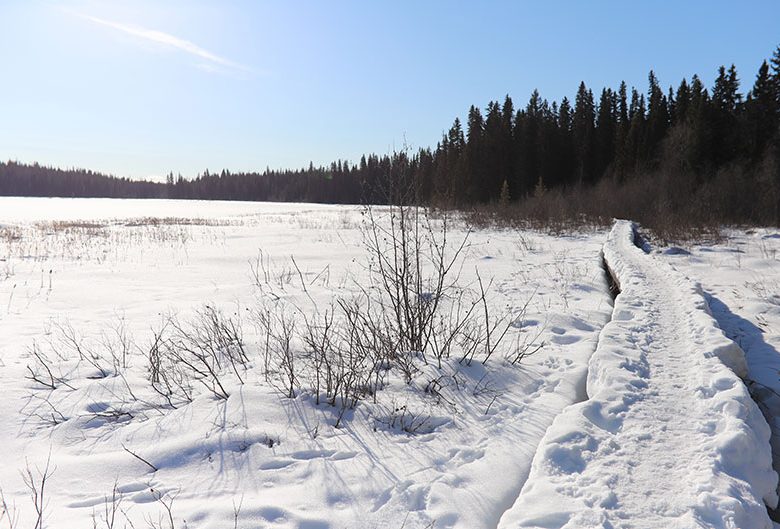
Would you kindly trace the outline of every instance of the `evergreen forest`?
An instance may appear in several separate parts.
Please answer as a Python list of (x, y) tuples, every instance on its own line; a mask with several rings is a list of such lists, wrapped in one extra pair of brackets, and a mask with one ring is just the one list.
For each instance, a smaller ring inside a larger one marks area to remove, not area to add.
[(356, 161), (338, 160), (327, 166), (245, 173), (207, 171), (188, 179), (170, 172), (165, 183), (122, 178), (80, 169), (64, 169), (12, 162), (0, 163), (0, 196), (32, 196), (202, 199), (336, 203), (383, 203), (404, 200), (444, 207), (474, 208), (539, 219), (610, 216), (675, 219), (697, 222), (780, 224), (780, 46), (755, 74), (741, 80), (735, 66), (720, 66), (713, 86), (707, 88), (696, 74), (665, 89), (651, 70), (644, 89), (630, 88), (625, 83), (595, 92), (581, 82), (572, 100), (549, 101), (536, 91), (521, 105), (507, 95), (502, 101), (490, 101), (484, 109), (472, 104), (463, 122), (457, 117), (435, 146), (386, 154), (366, 154)]

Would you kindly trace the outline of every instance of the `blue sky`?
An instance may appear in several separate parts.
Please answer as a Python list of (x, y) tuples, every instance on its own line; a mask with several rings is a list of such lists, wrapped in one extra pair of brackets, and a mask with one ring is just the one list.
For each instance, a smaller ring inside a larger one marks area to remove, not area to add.
[(621, 79), (645, 92), (647, 73), (652, 67), (665, 87), (697, 72), (710, 86), (719, 65), (735, 63), (745, 90), (751, 86), (758, 66), (780, 43), (780, 1), (753, 1), (537, 2), (379, 1), (311, 1), (127, 0), (0, 0), (0, 159), (89, 168), (123, 176), (156, 178), (172, 170), (190, 176), (204, 169), (253, 170), (324, 163), (338, 158), (356, 161), (363, 152), (386, 153), (407, 143), (413, 147), (434, 145), (455, 116), (464, 116), (470, 104), (482, 106), (509, 93), (517, 105), (524, 105), (534, 87), (549, 99), (571, 98), (581, 79), (596, 91), (603, 86), (617, 87)]

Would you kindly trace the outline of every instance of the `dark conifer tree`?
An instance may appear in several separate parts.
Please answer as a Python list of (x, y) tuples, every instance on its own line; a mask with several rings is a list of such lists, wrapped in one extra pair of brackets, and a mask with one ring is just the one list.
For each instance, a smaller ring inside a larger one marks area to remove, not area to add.
[(596, 131), (596, 145), (597, 151), (596, 158), (595, 171), (598, 176), (604, 174), (613, 161), (615, 154), (615, 148), (618, 122), (617, 97), (610, 89), (606, 88), (602, 90), (599, 103)]
[(685, 78), (683, 78), (676, 92), (676, 102), (673, 119), (675, 123), (683, 123), (686, 119), (691, 99), (691, 91)]
[(549, 184), (554, 185), (561, 185), (574, 182), (576, 167), (576, 157), (572, 130), (573, 116), (573, 112), (568, 98), (564, 97), (561, 102), (558, 112), (557, 126), (559, 151), (559, 167), (557, 177)]
[(646, 124), (645, 113), (646, 113), (644, 96), (638, 93), (636, 89), (632, 88), (631, 104), (629, 110), (630, 123), (622, 155), (624, 159), (621, 165), (629, 172), (637, 172), (640, 168), (640, 160), (639, 156), (646, 132)]
[(485, 180), (479, 186), (481, 200), (485, 202), (498, 199), (506, 176), (504, 172), (506, 164), (503, 163), (505, 139), (502, 111), (498, 101), (488, 103), (484, 134), (484, 148), (483, 159)]
[(540, 156), (538, 145), (540, 130), (542, 123), (542, 102), (538, 90), (534, 90), (521, 117), (518, 130), (519, 150), (519, 163), (521, 183), (523, 194), (528, 194), (533, 190), (539, 180)]
[(514, 105), (512, 99), (507, 95), (501, 108), (502, 116), (502, 139), (501, 172), (507, 184), (506, 188), (510, 198), (516, 198), (516, 189), (513, 190), (515, 170), (514, 135)]
[(737, 107), (741, 97), (738, 91), (739, 84), (734, 65), (727, 71), (723, 65), (718, 69), (718, 74), (712, 92), (712, 119), (713, 133), (711, 137), (711, 149), (712, 159), (715, 165), (720, 165), (734, 159), (738, 152), (739, 132), (737, 126)]
[(464, 155), (465, 157), (465, 174), (466, 180), (465, 185), (460, 189), (463, 194), (462, 200), (468, 200), (468, 197), (477, 198), (477, 200), (484, 200), (484, 196), (481, 190), (481, 183), (484, 178), (484, 120), (480, 111), (476, 106), (472, 105), (469, 110), (467, 121), (466, 143)]
[(646, 127), (646, 132), (642, 140), (641, 157), (647, 167), (653, 167), (657, 166), (661, 143), (669, 127), (669, 118), (668, 103), (660, 87), (657, 79), (652, 69), (648, 76), (649, 89), (648, 90), (648, 107)]
[(595, 118), (595, 106), (592, 91), (586, 88), (585, 82), (581, 82), (576, 95), (572, 126), (574, 143), (577, 151), (577, 178), (580, 183), (591, 183), (595, 181), (595, 128), (594, 124)]
[(755, 159), (763, 155), (769, 143), (777, 133), (778, 127), (778, 102), (770, 75), (768, 62), (764, 61), (758, 71), (755, 82), (746, 102), (746, 114), (748, 145), (748, 155)]

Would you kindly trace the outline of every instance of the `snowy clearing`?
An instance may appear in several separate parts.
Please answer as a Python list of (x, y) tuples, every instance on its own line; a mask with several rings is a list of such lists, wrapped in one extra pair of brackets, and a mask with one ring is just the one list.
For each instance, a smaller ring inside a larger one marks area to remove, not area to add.
[[(115, 515), (116, 527), (301, 528), (493, 528), (517, 497), (527, 477), (537, 445), (554, 418), (566, 407), (585, 398), (586, 365), (613, 307), (599, 256), (605, 233), (554, 238), (530, 232), (480, 230), (470, 234), (457, 268), (458, 284), (479, 293), (480, 280), (487, 289), (485, 306), (510, 324), (500, 350), (483, 364), (481, 355), (466, 363), (458, 353), (466, 341), (438, 359), (397, 351), (393, 362), (372, 364), (376, 391), (353, 393), (354, 403), (329, 390), (314, 391), (313, 357), (299, 336), (309, 318), (324, 317), (374, 284), (365, 242), (365, 215), (359, 208), (294, 204), (221, 203), (116, 200), (0, 199), (0, 376), (6, 397), (0, 402), (0, 444), (6, 452), (0, 475), (3, 496), (22, 527), (34, 526), (37, 515), (22, 473), (28, 469), (37, 487), (50, 459), (43, 513), (45, 527), (108, 527), (107, 519)], [(192, 360), (200, 330), (232, 327), (236, 331), (213, 358), (224, 362), (203, 375), (180, 362)], [(288, 361), (265, 352), (282, 350), (283, 333), (267, 333), (268, 314), (278, 327), (289, 323), (293, 333)], [(288, 398), (286, 371), (294, 362), (293, 398)], [(466, 235), (458, 225), (449, 234), (452, 245)], [(517, 351), (536, 353), (513, 364)], [(152, 371), (154, 366), (167, 368), (168, 378)], [(448, 313), (459, 310), (450, 297)]]
[[(113, 527), (221, 528), (411, 528), (772, 527), (764, 504), (776, 503), (777, 474), (771, 469), (770, 430), (761, 414), (776, 416), (780, 406), (778, 335), (779, 238), (772, 232), (733, 233), (725, 243), (644, 253), (633, 245), (631, 224), (619, 223), (612, 232), (560, 237), (505, 230), (468, 230), (443, 218), (425, 217), (417, 249), (454, 264), (440, 289), (425, 280), (436, 259), (417, 262), (420, 286), (410, 304), (418, 318), (430, 317), (432, 332), (396, 342), (385, 331), (415, 324), (389, 321), (379, 265), (392, 263), (395, 209), (300, 204), (0, 198), (0, 379), (6, 397), (0, 402), (0, 444), (6, 452), (0, 471), (0, 491), (8, 509), (0, 525), (35, 526), (40, 509), (43, 527)], [(602, 265), (602, 250), (622, 289), (614, 307)], [(717, 322), (746, 352), (725, 337), (708, 313), (708, 303)], [(37, 504), (30, 492), (45, 489), (45, 501)], [(746, 376), (757, 407), (739, 377)]]

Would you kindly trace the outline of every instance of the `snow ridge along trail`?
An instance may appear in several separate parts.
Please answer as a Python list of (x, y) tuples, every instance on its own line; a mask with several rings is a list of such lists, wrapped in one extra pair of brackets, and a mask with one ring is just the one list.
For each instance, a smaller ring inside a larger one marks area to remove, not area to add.
[(618, 220), (604, 245), (604, 257), (621, 289), (615, 303), (613, 320), (602, 329), (597, 350), (591, 358), (587, 383), (588, 401), (571, 406), (555, 419), (538, 448), (528, 480), (513, 507), (500, 519), (499, 528), (724, 528), (757, 529), (773, 527), (764, 504), (777, 505), (777, 475), (772, 469), (768, 425), (739, 377), (747, 374), (743, 351), (723, 334), (712, 317), (700, 288), (665, 263), (645, 254), (634, 245), (634, 224)]

